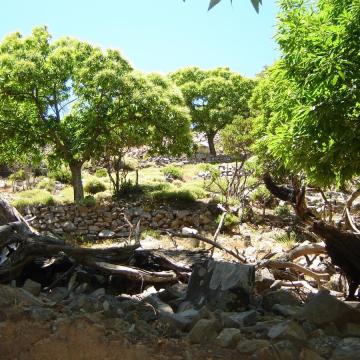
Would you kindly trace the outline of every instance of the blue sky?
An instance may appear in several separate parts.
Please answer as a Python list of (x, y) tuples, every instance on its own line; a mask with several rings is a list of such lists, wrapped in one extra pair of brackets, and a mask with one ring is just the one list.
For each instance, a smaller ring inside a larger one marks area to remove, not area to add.
[(277, 7), (274, 0), (264, 0), (259, 15), (254, 11), (249, 0), (234, 0), (232, 7), (229, 0), (224, 0), (211, 11), (207, 12), (208, 0), (167, 0), (63, 0), (59, 1), (31, 0), (1, 0), (0, 33), (1, 38), (11, 32), (18, 31), (28, 35), (33, 27), (39, 25), (47, 25), (54, 38), (67, 35), (91, 42), (104, 48), (110, 47), (119, 49), (135, 68), (145, 71), (169, 72), (185, 66), (196, 65), (203, 68), (211, 68), (219, 66), (226, 66), (246, 76), (253, 76), (262, 70), (265, 65), (269, 65), (279, 56), (273, 37)]

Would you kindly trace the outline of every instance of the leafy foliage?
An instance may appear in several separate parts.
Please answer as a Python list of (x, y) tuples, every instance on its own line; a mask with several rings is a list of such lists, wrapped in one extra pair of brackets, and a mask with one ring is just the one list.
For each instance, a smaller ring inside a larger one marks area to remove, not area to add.
[(252, 122), (250, 118), (245, 119), (239, 116), (236, 116), (232, 123), (228, 124), (220, 133), (221, 144), (225, 153), (231, 155), (236, 158), (241, 158), (246, 159), (250, 154), (250, 147), (253, 143), (254, 139), (252, 132)]
[(61, 166), (56, 169), (52, 170), (48, 173), (49, 178), (53, 179), (60, 182), (64, 184), (70, 184), (71, 182), (71, 173), (69, 169), (65, 166)]
[(219, 68), (211, 70), (202, 70), (196, 67), (189, 67), (174, 72), (171, 77), (181, 89), (185, 99), (186, 103), (190, 109), (193, 128), (196, 131), (205, 132), (208, 140), (211, 153), (215, 155), (214, 140), (215, 135), (228, 124), (232, 122), (236, 116), (248, 117), (249, 113), (248, 103), (254, 84), (253, 80), (243, 78), (240, 74), (231, 71), (227, 68)]
[(108, 174), (106, 169), (104, 168), (97, 168), (95, 172), (95, 176), (100, 177), (98, 178), (106, 177)]
[(324, 186), (336, 183), (340, 184), (360, 173), (360, 147), (358, 139), (360, 135), (360, 69), (358, 65), (360, 61), (360, 29), (358, 25), (360, 21), (360, 3), (356, 0), (320, 0), (315, 3), (298, 0), (280, 2), (281, 9), (277, 34), (277, 38), (282, 54), (281, 60), (270, 69), (267, 76), (255, 91), (261, 93), (263, 98), (257, 118), (257, 125), (261, 135), (257, 146), (285, 165), (286, 168), (295, 172), (305, 172), (311, 182)]
[(177, 166), (171, 165), (165, 167), (161, 170), (166, 177), (170, 177), (173, 179), (177, 179), (181, 180), (183, 177), (183, 172), (181, 168)]
[[(223, 225), (224, 229), (229, 230), (230, 230), (236, 226), (239, 225), (240, 221), (239, 217), (231, 213), (227, 214), (226, 213), (225, 219)], [(222, 215), (218, 215), (215, 220), (215, 222), (218, 226), (222, 218), (221, 217)]]
[[(259, 12), (259, 7), (262, 3), (262, 0), (251, 0), (251, 2), (254, 8), (257, 13)], [(215, 6), (221, 2), (221, 0), (210, 0), (208, 8), (208, 10), (210, 10)], [(232, 3), (232, 0), (229, 1)], [(184, 2), (186, 1), (184, 0), (183, 0)]]
[(91, 178), (85, 183), (84, 188), (85, 192), (86, 192), (93, 195), (97, 193), (102, 192), (106, 190), (106, 185), (100, 180), (96, 178)]
[(55, 183), (54, 179), (48, 178), (44, 178), (37, 184), (37, 188), (39, 189), (43, 189), (51, 193), (54, 191), (55, 187)]

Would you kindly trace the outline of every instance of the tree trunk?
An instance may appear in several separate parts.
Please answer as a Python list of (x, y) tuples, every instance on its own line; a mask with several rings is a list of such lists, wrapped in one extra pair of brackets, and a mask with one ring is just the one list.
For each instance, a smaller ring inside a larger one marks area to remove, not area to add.
[(210, 154), (213, 156), (216, 156), (216, 151), (214, 143), (214, 140), (216, 133), (212, 132), (207, 132), (206, 134), (208, 142)]
[(81, 202), (84, 198), (84, 193), (82, 181), (82, 175), (81, 173), (83, 164), (80, 162), (73, 162), (69, 164), (72, 176), (72, 184), (74, 192), (74, 202), (77, 203)]

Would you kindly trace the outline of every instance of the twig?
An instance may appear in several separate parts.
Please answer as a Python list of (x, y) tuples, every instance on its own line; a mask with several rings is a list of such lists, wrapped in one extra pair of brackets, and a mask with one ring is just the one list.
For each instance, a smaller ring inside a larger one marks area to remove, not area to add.
[[(226, 210), (224, 209), (225, 210), (222, 215), (218, 226), (213, 238), (214, 243), (216, 243), (218, 235), (219, 235), (224, 223), (225, 219), (225, 218), (227, 214)], [(211, 248), (211, 253), (210, 257), (213, 257), (215, 247), (213, 246), (212, 250)]]
[(184, 234), (172, 231), (173, 230), (167, 229), (169, 230), (162, 230), (162, 232), (176, 237), (185, 238), (194, 238), (209, 244), (227, 253), (243, 263), (246, 263), (246, 258), (239, 254), (237, 254), (233, 251), (225, 248), (221, 245), (201, 235), (197, 234)]

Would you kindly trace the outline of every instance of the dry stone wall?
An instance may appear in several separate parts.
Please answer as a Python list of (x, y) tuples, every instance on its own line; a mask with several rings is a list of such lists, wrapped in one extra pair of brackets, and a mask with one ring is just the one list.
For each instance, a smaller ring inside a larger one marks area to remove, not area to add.
[(152, 210), (139, 207), (135, 207), (123, 206), (119, 203), (104, 205), (100, 205), (93, 207), (87, 207), (76, 205), (40, 206), (29, 209), (28, 215), (35, 218), (31, 224), (36, 229), (42, 232), (49, 231), (55, 234), (62, 235), (67, 234), (72, 235), (83, 236), (84, 238), (93, 239), (104, 237), (119, 237), (128, 236), (130, 228), (130, 226), (126, 219), (135, 226), (140, 219), (142, 230), (149, 229), (171, 229), (175, 230), (180, 229), (185, 226), (189, 227), (193, 227), (199, 230), (212, 231), (214, 226), (214, 220), (210, 211), (205, 208), (194, 211), (188, 210), (177, 210), (165, 207), (161, 207)]

